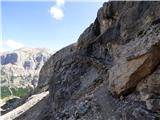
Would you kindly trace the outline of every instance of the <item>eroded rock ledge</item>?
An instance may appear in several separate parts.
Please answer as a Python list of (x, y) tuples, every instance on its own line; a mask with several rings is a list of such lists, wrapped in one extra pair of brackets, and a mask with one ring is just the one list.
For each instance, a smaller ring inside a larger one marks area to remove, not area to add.
[[(127, 93), (130, 91), (129, 89), (135, 88), (139, 82), (153, 72), (160, 62), (160, 53), (159, 55), (160, 49), (160, 35), (158, 34), (159, 32), (158, 26), (153, 26), (148, 30), (144, 36), (140, 37), (136, 37), (136, 39), (124, 45), (118, 46), (115, 49), (113, 44), (111, 49), (113, 49), (114, 60), (115, 60), (113, 67), (109, 70), (109, 84), (111, 92), (116, 94), (119, 95)], [(115, 52), (118, 51), (118, 54)]]

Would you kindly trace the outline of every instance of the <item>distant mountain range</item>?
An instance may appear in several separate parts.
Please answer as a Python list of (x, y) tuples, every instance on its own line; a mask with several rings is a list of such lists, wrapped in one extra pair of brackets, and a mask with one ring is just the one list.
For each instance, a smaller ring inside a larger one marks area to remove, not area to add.
[(39, 73), (40, 70), (43, 65), (52, 54), (52, 53), (49, 49), (35, 48), (23, 48), (10, 52), (8, 52), (0, 53), (1, 63), (1, 74), (0, 78), (1, 82), (1, 98), (12, 97), (14, 96), (21, 97), (25, 96), (30, 90), (35, 88), (37, 86)]

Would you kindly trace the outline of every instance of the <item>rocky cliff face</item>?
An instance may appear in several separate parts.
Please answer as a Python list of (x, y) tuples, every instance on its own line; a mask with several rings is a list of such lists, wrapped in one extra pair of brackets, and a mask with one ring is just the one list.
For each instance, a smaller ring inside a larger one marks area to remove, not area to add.
[(159, 19), (160, 11), (160, 2), (107, 2), (99, 9), (95, 22), (90, 25), (80, 36), (78, 42), (63, 49), (53, 55), (42, 68), (36, 93), (40, 91), (41, 92), (47, 91), (49, 86), (49, 94), (36, 105), (19, 116), (13, 117), (17, 120), (63, 120), (160, 120), (160, 65), (160, 17)]
[(39, 72), (41, 68), (43, 65), (51, 55), (51, 53), (50, 51), (46, 49), (22, 48), (23, 49), (19, 49), (12, 52), (7, 52), (3, 53), (0, 55), (1, 59), (1, 86), (2, 92), (1, 97), (4, 98), (10, 96), (17, 96), (19, 97), (24, 95), (29, 91), (27, 90), (32, 89), (36, 87), (38, 82), (39, 74)]

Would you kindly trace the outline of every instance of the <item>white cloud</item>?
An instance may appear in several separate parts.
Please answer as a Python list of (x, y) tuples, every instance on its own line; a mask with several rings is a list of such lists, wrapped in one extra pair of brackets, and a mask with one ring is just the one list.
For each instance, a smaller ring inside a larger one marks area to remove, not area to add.
[(4, 46), (5, 46), (10, 49), (13, 50), (18, 49), (24, 47), (24, 45), (22, 43), (14, 41), (15, 40), (6, 40), (8, 41), (4, 41)]
[(56, 5), (59, 7), (63, 5), (64, 5), (64, 0), (56, 0)]
[(63, 10), (61, 8), (54, 6), (52, 6), (49, 11), (52, 17), (56, 19), (57, 20), (61, 20), (64, 16)]
[(51, 13), (51, 16), (57, 20), (61, 20), (64, 16), (63, 10), (62, 7), (64, 5), (65, 1), (63, 0), (55, 0), (56, 4), (49, 9), (50, 15)]

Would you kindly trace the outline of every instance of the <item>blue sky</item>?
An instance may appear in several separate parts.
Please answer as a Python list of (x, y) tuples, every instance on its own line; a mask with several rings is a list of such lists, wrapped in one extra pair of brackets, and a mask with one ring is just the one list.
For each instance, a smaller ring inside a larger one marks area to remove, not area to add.
[(56, 0), (58, 1), (44, 2), (35, 2), (31, 1), (25, 2), (16, 2), (14, 1), (10, 2), (4, 1), (1, 3), (2, 27), (2, 39), (3, 51), (13, 50), (22, 47), (46, 48), (48, 48), (56, 51), (74, 42), (76, 42), (79, 36), (85, 29), (87, 27), (95, 20), (97, 13), (98, 9), (102, 6), (103, 2), (84, 2), (78, 1), (80, 2), (75, 2), (60, 0)]

